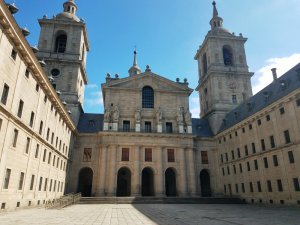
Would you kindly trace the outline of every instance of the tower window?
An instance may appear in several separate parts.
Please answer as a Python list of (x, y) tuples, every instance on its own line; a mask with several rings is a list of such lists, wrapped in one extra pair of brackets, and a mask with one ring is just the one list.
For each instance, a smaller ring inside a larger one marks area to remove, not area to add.
[(58, 36), (57, 36), (55, 44), (55, 52), (60, 53), (64, 53), (66, 51), (67, 39), (67, 35), (63, 34), (62, 34)]
[(231, 49), (232, 48), (228, 46), (224, 46), (223, 49), (223, 54), (224, 62), (225, 66), (233, 66), (233, 54)]
[(237, 96), (236, 95), (232, 95), (232, 102), (233, 104), (237, 104)]
[(154, 108), (154, 92), (152, 88), (148, 86), (147, 86), (142, 89), (142, 108)]
[(202, 57), (202, 63), (203, 75), (204, 77), (207, 73), (207, 66), (208, 68), (207, 63), (207, 56), (205, 52), (204, 55)]
[(51, 74), (52, 76), (56, 76), (60, 75), (60, 73), (59, 69), (55, 69), (57, 68), (51, 70)]

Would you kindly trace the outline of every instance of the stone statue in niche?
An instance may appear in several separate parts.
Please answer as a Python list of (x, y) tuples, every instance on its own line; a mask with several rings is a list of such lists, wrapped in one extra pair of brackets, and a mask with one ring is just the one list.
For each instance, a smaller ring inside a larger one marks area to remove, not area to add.
[(188, 125), (192, 124), (191, 123), (192, 117), (190, 111), (189, 113), (189, 109), (187, 109), (187, 111), (185, 113), (185, 123)]
[(114, 106), (113, 113), (113, 122), (118, 122), (119, 118), (119, 110), (117, 106)]
[(138, 107), (137, 110), (135, 112), (135, 119), (136, 123), (139, 123), (141, 119), (141, 111)]
[(111, 112), (109, 108), (107, 108), (105, 109), (104, 118), (104, 122), (105, 122), (109, 123), (111, 119)]
[(180, 107), (177, 113), (177, 120), (178, 124), (182, 124), (183, 123), (184, 111), (184, 107)]
[(90, 148), (84, 148), (83, 159), (84, 162), (90, 162), (91, 160), (92, 153), (92, 149)]
[(163, 117), (161, 108), (159, 107), (157, 111), (156, 112), (156, 117), (157, 123), (161, 123), (162, 121), (162, 117)]

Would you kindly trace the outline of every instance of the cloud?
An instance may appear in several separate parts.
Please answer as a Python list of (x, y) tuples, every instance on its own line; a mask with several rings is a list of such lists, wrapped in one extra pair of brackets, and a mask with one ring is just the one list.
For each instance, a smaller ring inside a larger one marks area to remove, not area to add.
[(90, 84), (85, 87), (88, 89), (93, 89), (98, 88), (98, 85), (96, 84)]
[(192, 114), (192, 118), (199, 118), (200, 114), (200, 108), (199, 101), (199, 97), (191, 97), (190, 100), (190, 111)]
[(85, 104), (92, 107), (95, 106), (99, 106), (103, 105), (103, 99), (102, 92), (100, 91), (94, 91), (96, 92), (91, 92), (90, 95), (91, 96), (93, 97), (90, 97), (85, 100)]
[(271, 70), (273, 68), (277, 68), (277, 72), (278, 76), (279, 77), (288, 71), (293, 67), (300, 62), (300, 53), (296, 53), (290, 56), (279, 58), (273, 58), (269, 59), (266, 61), (266, 65), (258, 70), (253, 78), (253, 83), (252, 85), (253, 89), (253, 93), (255, 94), (261, 90), (273, 81), (273, 78)]

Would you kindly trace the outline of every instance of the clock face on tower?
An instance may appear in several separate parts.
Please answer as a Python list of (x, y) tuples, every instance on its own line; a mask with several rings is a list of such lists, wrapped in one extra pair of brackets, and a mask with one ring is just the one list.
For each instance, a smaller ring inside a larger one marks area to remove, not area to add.
[(57, 76), (60, 75), (60, 71), (57, 69), (52, 69), (51, 72), (52, 77), (53, 76)]

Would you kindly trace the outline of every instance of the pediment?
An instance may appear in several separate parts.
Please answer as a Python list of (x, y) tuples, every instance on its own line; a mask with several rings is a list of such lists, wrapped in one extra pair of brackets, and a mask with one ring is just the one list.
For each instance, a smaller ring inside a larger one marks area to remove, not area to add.
[(193, 89), (189, 88), (187, 84), (172, 81), (164, 77), (151, 72), (146, 72), (144, 73), (129, 77), (115, 80), (115, 79), (111, 81), (104, 84), (103, 83), (103, 88), (115, 88), (136, 90), (140, 90), (145, 86), (150, 86), (155, 90), (159, 91), (180, 92), (185, 92), (192, 93)]

